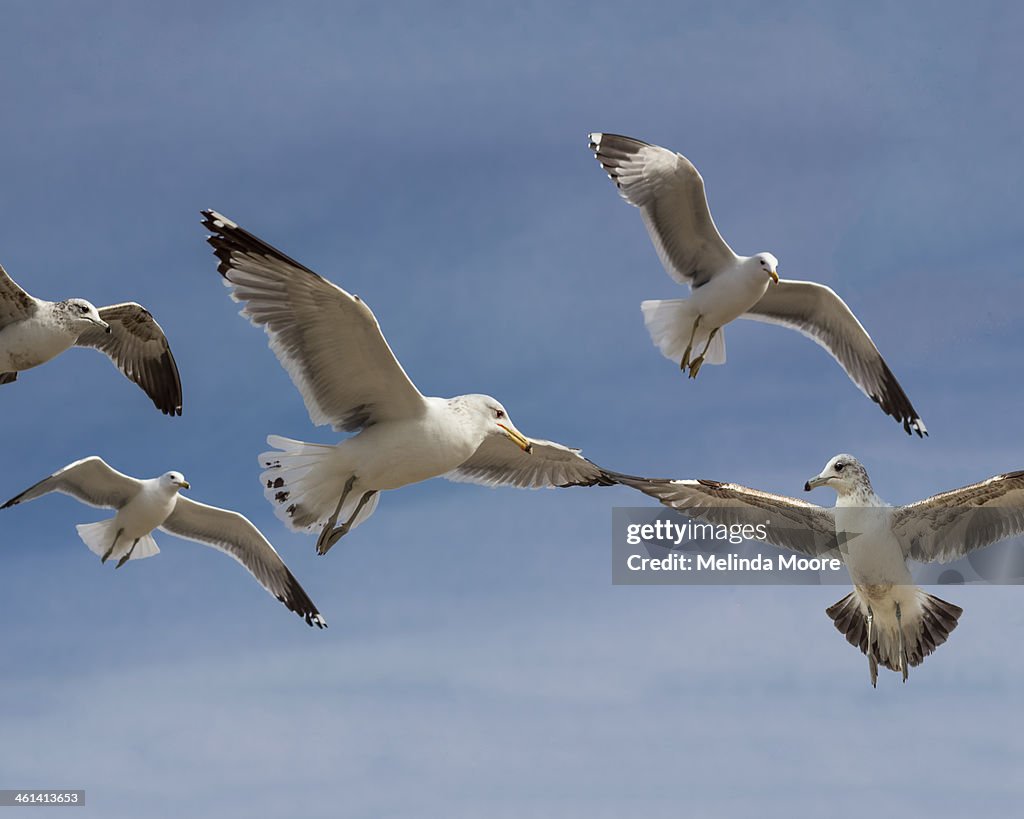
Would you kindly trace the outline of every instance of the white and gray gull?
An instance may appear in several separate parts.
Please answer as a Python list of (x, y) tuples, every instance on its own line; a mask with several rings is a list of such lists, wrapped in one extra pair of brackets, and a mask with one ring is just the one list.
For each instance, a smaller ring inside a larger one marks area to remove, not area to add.
[(160, 411), (169, 416), (182, 415), (182, 389), (177, 366), (162, 328), (145, 308), (135, 303), (124, 303), (98, 308), (86, 300), (77, 298), (51, 302), (33, 297), (20, 287), (0, 265), (0, 384), (10, 384), (17, 379), (18, 373), (44, 364), (72, 347), (91, 347), (107, 355), (120, 371), (142, 388)]
[(716, 523), (763, 524), (768, 514), (767, 542), (813, 557), (837, 557), (844, 561), (855, 589), (825, 611), (842, 634), (868, 657), (872, 685), (876, 685), (878, 664), (901, 673), (905, 682), (909, 667), (918, 665), (949, 637), (963, 609), (915, 587), (906, 561), (946, 563), (1004, 539), (1024, 534), (1024, 470), (1003, 474), (905, 506), (890, 506), (875, 493), (864, 466), (851, 455), (841, 454), (831, 458), (820, 473), (805, 483), (805, 490), (826, 486), (837, 491), (836, 505), (831, 509), (735, 484), (706, 480), (664, 480), (614, 476), (622, 483), (639, 490), (688, 516)]
[(724, 364), (726, 359), (723, 326), (738, 318), (776, 324), (795, 329), (827, 350), (861, 391), (904, 426), (906, 433), (928, 434), (925, 425), (863, 326), (841, 298), (831, 288), (817, 283), (779, 278), (777, 257), (763, 252), (750, 257), (738, 256), (719, 234), (708, 207), (703, 178), (691, 162), (679, 153), (627, 137), (604, 133), (591, 133), (590, 148), (625, 200), (638, 208), (664, 268), (677, 283), (691, 286), (690, 299), (650, 300), (640, 304), (651, 339), (666, 357), (677, 362), (695, 379), (703, 363)]
[(116, 557), (118, 569), (127, 562), (152, 556), (160, 551), (151, 533), (158, 528), (176, 536), (214, 547), (240, 562), (268, 592), (312, 626), (325, 627), (326, 622), (274, 548), (254, 525), (239, 513), (199, 503), (178, 493), (191, 487), (181, 473), (172, 471), (154, 479), (140, 480), (116, 471), (98, 457), (93, 456), (70, 464), (6, 502), (0, 509), (5, 509), (53, 492), (63, 493), (89, 505), (117, 510), (114, 518), (75, 527), (79, 536), (103, 562)]
[(266, 331), (271, 348), (301, 394), (313, 424), (330, 424), (335, 430), (357, 433), (332, 447), (269, 435), (267, 442), (278, 450), (260, 455), (265, 495), (276, 506), (278, 516), (296, 531), (320, 532), (316, 550), (324, 555), (338, 539), (373, 514), (381, 492), (442, 475), (450, 480), (526, 488), (604, 485), (615, 483), (606, 472), (573, 449), (554, 442), (530, 439), (516, 429), (503, 405), (491, 396), (475, 394), (447, 398), (423, 396), (409, 378), (389, 346), (371, 309), (357, 296), (348, 293), (215, 211), (205, 210), (203, 223), (213, 234), (207, 238), (220, 262), (218, 269), (234, 300), (244, 304), (241, 314)]

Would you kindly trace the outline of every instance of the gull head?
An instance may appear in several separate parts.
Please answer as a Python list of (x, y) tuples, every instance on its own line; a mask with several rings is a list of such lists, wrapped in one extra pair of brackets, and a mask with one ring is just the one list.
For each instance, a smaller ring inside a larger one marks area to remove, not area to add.
[(178, 472), (172, 471), (164, 474), (159, 479), (161, 487), (171, 492), (176, 493), (181, 489), (190, 489), (190, 485), (185, 479), (183, 475)]
[(805, 483), (805, 492), (820, 486), (828, 486), (834, 489), (840, 497), (853, 494), (870, 494), (872, 490), (866, 470), (858, 460), (849, 454), (839, 454), (830, 459), (820, 474), (812, 478)]
[(74, 298), (58, 303), (70, 324), (81, 332), (92, 326), (97, 326), (110, 333), (111, 329), (109, 324), (101, 318), (98, 309), (91, 303), (84, 299)]
[(755, 265), (768, 277), (777, 285), (779, 281), (778, 266), (778, 261), (776, 257), (770, 253), (763, 252), (751, 257), (751, 263)]
[(532, 443), (516, 429), (503, 405), (491, 396), (477, 394), (460, 397), (468, 410), (474, 426), (482, 432), (484, 438), (492, 434), (498, 434), (506, 437), (528, 454), (532, 453)]

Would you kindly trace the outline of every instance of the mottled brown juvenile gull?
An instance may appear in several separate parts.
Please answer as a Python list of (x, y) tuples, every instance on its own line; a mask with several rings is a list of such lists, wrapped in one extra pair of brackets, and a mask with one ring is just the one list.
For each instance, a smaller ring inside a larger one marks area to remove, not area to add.
[(118, 568), (128, 561), (153, 556), (160, 551), (151, 533), (157, 528), (174, 535), (214, 547), (240, 562), (268, 592), (312, 626), (325, 627), (326, 622), (273, 547), (253, 524), (239, 513), (199, 503), (180, 495), (179, 490), (191, 488), (181, 473), (172, 471), (153, 479), (141, 480), (125, 475), (94, 456), (72, 463), (8, 501), (0, 509), (5, 509), (53, 492), (67, 494), (88, 505), (118, 510), (113, 518), (95, 523), (77, 525), (77, 532), (86, 545), (104, 561), (116, 557)]
[(182, 390), (177, 366), (162, 328), (145, 308), (135, 303), (124, 303), (98, 308), (86, 300), (77, 298), (54, 302), (38, 299), (25, 292), (0, 265), (0, 384), (9, 384), (17, 379), (18, 373), (44, 364), (74, 346), (95, 348), (109, 357), (124, 374), (142, 388), (164, 415), (182, 415)]
[[(640, 304), (651, 339), (666, 357), (677, 362), (695, 378), (703, 363), (722, 364), (726, 361), (723, 327), (737, 317), (776, 324), (798, 330), (828, 351), (862, 392), (903, 425), (906, 433), (928, 434), (924, 424), (863, 326), (834, 290), (813, 282), (779, 279), (777, 258), (769, 252), (747, 257), (737, 255), (718, 232), (707, 204), (703, 179), (692, 163), (681, 154), (628, 137), (604, 133), (591, 133), (590, 147), (627, 202), (638, 207), (664, 268), (675, 281), (691, 287), (690, 299), (648, 300)], [(693, 351), (700, 349), (700, 354), (691, 359)]]
[(579, 451), (553, 442), (531, 439), (518, 432), (501, 403), (489, 396), (476, 394), (445, 398), (422, 396), (393, 354), (370, 308), (359, 298), (338, 287), (215, 211), (205, 210), (203, 224), (214, 234), (207, 238), (220, 262), (218, 269), (235, 300), (244, 304), (241, 314), (266, 331), (271, 348), (301, 394), (313, 423), (356, 434), (332, 447), (269, 435), (268, 443), (279, 450), (260, 455), (266, 496), (276, 506), (278, 516), (296, 531), (320, 531), (316, 550), (323, 555), (343, 535), (369, 517), (377, 506), (380, 492), (439, 476), (493, 486), (504, 485), (526, 488), (603, 485), (614, 483), (602, 469), (583, 457)]
[(690, 517), (725, 524), (765, 524), (768, 542), (812, 557), (835, 556), (844, 561), (855, 589), (826, 610), (838, 630), (868, 657), (872, 685), (876, 685), (878, 664), (900, 673), (906, 682), (909, 667), (917, 666), (942, 643), (956, 626), (963, 609), (915, 587), (906, 560), (946, 563), (1004, 539), (1024, 534), (1024, 470), (1003, 474), (905, 506), (891, 507), (874, 492), (864, 466), (851, 455), (841, 454), (831, 458), (820, 473), (805, 484), (806, 491), (825, 485), (838, 492), (835, 507), (827, 508), (735, 484), (706, 480), (673, 480), (614, 477)]

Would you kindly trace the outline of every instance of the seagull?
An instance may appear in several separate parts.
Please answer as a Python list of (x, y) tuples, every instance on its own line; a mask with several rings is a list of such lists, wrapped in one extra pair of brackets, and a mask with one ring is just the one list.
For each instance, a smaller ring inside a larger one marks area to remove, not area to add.
[(240, 562), (268, 592), (312, 626), (326, 628), (326, 622), (273, 547), (253, 524), (239, 513), (199, 503), (179, 494), (181, 489), (189, 489), (190, 485), (181, 473), (172, 471), (153, 479), (139, 480), (115, 470), (99, 457), (93, 456), (69, 464), (0, 506), (3, 510), (53, 492), (63, 493), (91, 506), (118, 510), (114, 518), (94, 523), (77, 525), (76, 530), (89, 549), (100, 557), (102, 562), (117, 557), (117, 569), (129, 561), (150, 557), (160, 552), (151, 533), (158, 528), (173, 535), (214, 547)]
[(1009, 472), (905, 506), (890, 506), (875, 493), (863, 464), (847, 453), (832, 457), (819, 474), (807, 481), (804, 488), (829, 487), (837, 492), (836, 506), (829, 508), (731, 483), (708, 480), (666, 480), (615, 476), (619, 483), (631, 486), (690, 517), (726, 524), (741, 523), (764, 524), (767, 514), (771, 522), (765, 529), (768, 543), (813, 557), (835, 556), (845, 562), (854, 590), (825, 611), (838, 630), (868, 658), (872, 686), (876, 686), (878, 664), (898, 672), (906, 682), (909, 668), (918, 665), (945, 641), (957, 624), (963, 609), (915, 587), (906, 561), (947, 563), (996, 542), (1024, 533), (1024, 471)]
[(573, 449), (557, 443), (527, 438), (515, 427), (502, 403), (487, 395), (473, 394), (447, 398), (424, 396), (413, 384), (392, 351), (368, 305), (213, 210), (203, 210), (204, 226), (213, 234), (207, 238), (219, 260), (218, 269), (234, 300), (244, 305), (240, 314), (267, 332), (271, 348), (301, 394), (312, 422), (355, 434), (334, 446), (308, 443), (272, 435), (266, 440), (276, 450), (260, 456), (265, 493), (279, 516), (293, 530), (319, 533), (317, 552), (324, 555), (338, 539), (367, 519), (375, 510), (381, 492), (436, 477), (491, 486), (508, 485), (523, 488), (613, 485), (606, 472)]
[(22, 289), (0, 265), (0, 385), (16, 381), (19, 372), (33, 368), (45, 363), (74, 346), (94, 348), (107, 355), (122, 372), (144, 390), (160, 411), (169, 416), (182, 415), (182, 392), (178, 369), (163, 331), (148, 310), (136, 303), (124, 303), (98, 308), (84, 299), (74, 298), (58, 302), (50, 302), (35, 298)]
[[(704, 363), (724, 364), (726, 359), (723, 327), (737, 317), (794, 328), (827, 350), (862, 392), (903, 425), (907, 434), (927, 435), (927, 429), (863, 326), (834, 290), (817, 283), (779, 278), (777, 257), (766, 251), (749, 257), (738, 256), (719, 234), (709, 211), (702, 176), (684, 155), (625, 136), (594, 132), (589, 136), (591, 149), (628, 204), (638, 207), (663, 267), (676, 282), (691, 286), (690, 299), (648, 300), (640, 304), (647, 329), (659, 350), (695, 378)], [(690, 355), (703, 344), (702, 351), (693, 359)]]

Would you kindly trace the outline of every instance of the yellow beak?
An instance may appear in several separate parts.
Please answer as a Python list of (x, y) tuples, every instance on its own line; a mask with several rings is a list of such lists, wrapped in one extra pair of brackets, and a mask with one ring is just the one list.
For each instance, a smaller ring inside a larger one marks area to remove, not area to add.
[(178, 484), (179, 488), (186, 489), (191, 489), (190, 485), (187, 481), (183, 481)]
[(772, 270), (769, 274), (774, 283), (777, 284), (779, 283), (779, 276), (777, 271)]
[(532, 443), (520, 433), (516, 430), (500, 423), (498, 425), (511, 440), (525, 452), (528, 454), (532, 453)]

